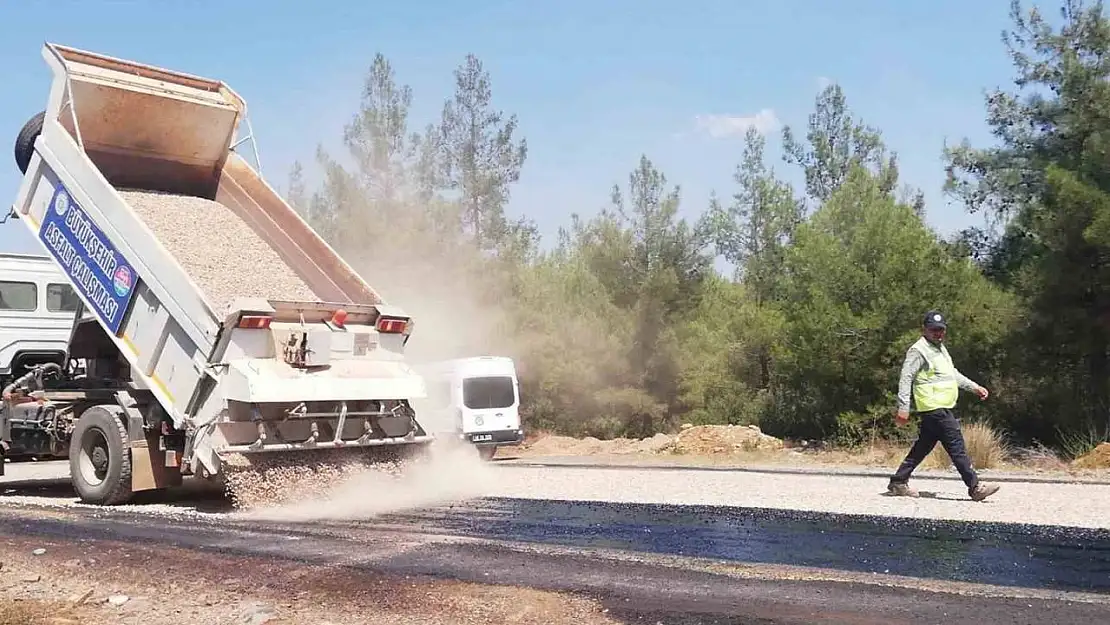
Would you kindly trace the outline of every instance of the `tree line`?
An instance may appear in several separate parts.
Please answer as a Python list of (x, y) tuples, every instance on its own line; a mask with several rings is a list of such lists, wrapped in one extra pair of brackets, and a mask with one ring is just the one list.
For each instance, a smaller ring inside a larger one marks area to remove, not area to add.
[[(344, 128), (344, 158), (317, 149), (322, 182), (308, 189), (303, 165), (294, 165), (286, 194), (292, 204), (369, 282), (415, 314), (414, 350), (439, 357), (505, 352), (518, 360), (526, 426), (575, 435), (646, 436), (687, 424), (756, 424), (772, 435), (850, 444), (897, 435), (892, 419), (899, 366), (926, 310), (940, 307), (953, 321), (949, 344), (963, 372), (993, 390), (990, 402), (962, 401), (965, 418), (989, 420), (1022, 442), (1055, 445), (1079, 453), (1110, 434), (1110, 112), (1110, 24), (1099, 1), (1063, 0), (1059, 27), (1014, 0), (1003, 40), (1014, 65), (1013, 89), (988, 92), (984, 112), (997, 144), (945, 148), (946, 191), (993, 224), (942, 238), (924, 223), (924, 195), (901, 181), (896, 153), (885, 144), (881, 132), (854, 115), (840, 86), (831, 83), (817, 96), (806, 128), (781, 130), (785, 166), (799, 168), (805, 184), (793, 189), (765, 155), (766, 137), (749, 129), (728, 190), (713, 194), (698, 220), (680, 219), (681, 190), (645, 155), (612, 191), (610, 205), (588, 219), (574, 212), (551, 245), (542, 247), (533, 221), (509, 219), (504, 211), (529, 155), (516, 118), (495, 108), (489, 74), (472, 54), (455, 71), (455, 90), (437, 119), (420, 126), (410, 119), (413, 90), (399, 82), (387, 57), (377, 54), (363, 86), (361, 107)], [(722, 275), (713, 265), (722, 256), (737, 268), (734, 275)]]

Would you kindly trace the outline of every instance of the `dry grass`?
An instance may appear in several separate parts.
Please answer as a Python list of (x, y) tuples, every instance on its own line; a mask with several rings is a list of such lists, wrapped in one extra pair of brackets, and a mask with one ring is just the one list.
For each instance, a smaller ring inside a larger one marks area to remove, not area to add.
[(853, 448), (836, 448), (811, 452), (803, 452), (803, 457), (810, 457), (812, 461), (820, 464), (874, 467), (884, 467), (897, 466), (905, 456), (910, 445), (882, 440), (878, 440), (870, 445)]
[(59, 602), (48, 602), (33, 600), (21, 600), (6, 598), (0, 598), (0, 625), (74, 625), (82, 622), (66, 604)]
[[(1009, 449), (1002, 435), (985, 423), (962, 424), (962, 430), (968, 452), (974, 466), (979, 469), (985, 469), (998, 468), (1004, 464), (1009, 454)], [(951, 458), (939, 443), (926, 459), (922, 466), (927, 468), (946, 469), (952, 466)]]
[(1058, 472), (1069, 472), (1069, 465), (1057, 452), (1037, 442), (1032, 448), (1015, 449), (1011, 462), (1023, 468), (1039, 471)]

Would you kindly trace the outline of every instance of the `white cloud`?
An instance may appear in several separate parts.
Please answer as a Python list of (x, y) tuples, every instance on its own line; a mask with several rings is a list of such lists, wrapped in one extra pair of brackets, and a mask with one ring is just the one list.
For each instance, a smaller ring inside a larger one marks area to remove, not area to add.
[(696, 116), (695, 121), (698, 128), (714, 138), (726, 138), (736, 136), (743, 136), (749, 128), (755, 128), (757, 132), (765, 135), (779, 127), (779, 121), (774, 111), (770, 108), (761, 110), (753, 115), (747, 116), (713, 114)]

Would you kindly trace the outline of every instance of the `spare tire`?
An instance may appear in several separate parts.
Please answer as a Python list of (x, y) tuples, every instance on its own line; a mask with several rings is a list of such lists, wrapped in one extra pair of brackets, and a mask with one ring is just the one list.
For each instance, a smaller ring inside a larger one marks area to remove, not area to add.
[(18, 135), (15, 144), (14, 152), (17, 165), (21, 172), (25, 174), (29, 166), (34, 150), (34, 144), (37, 137), (41, 134), (45, 118), (45, 111), (37, 114), (25, 123)]

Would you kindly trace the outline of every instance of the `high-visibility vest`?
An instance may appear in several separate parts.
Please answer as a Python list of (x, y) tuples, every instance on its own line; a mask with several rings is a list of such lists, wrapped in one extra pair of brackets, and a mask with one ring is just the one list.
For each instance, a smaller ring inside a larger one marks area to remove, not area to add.
[(959, 389), (955, 374), (956, 370), (947, 350), (943, 344), (937, 348), (930, 343), (922, 336), (912, 347), (922, 355), (927, 363), (927, 367), (923, 368), (915, 375), (913, 389), (914, 409), (919, 412), (923, 412), (954, 407), (958, 401)]

